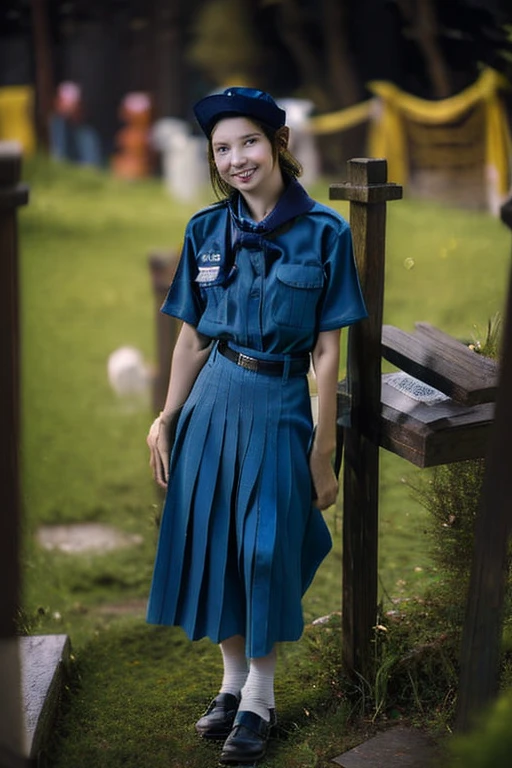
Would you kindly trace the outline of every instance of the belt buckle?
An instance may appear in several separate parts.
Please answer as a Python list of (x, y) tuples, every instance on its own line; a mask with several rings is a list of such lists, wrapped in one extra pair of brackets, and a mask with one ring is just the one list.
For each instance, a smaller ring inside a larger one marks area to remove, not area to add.
[(258, 361), (255, 359), (245, 355), (242, 353), (238, 353), (238, 357), (237, 364), (245, 369), (250, 370), (256, 372), (258, 369)]

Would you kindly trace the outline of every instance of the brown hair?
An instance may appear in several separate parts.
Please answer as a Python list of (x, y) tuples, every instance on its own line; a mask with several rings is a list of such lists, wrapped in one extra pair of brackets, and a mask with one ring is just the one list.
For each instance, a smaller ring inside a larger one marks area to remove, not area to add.
[[(249, 118), (253, 122), (261, 129), (270, 142), (272, 149), (273, 158), (278, 161), (280, 169), (284, 177), (293, 178), (298, 178), (302, 173), (302, 166), (287, 148), (287, 141), (288, 133), (285, 126), (276, 130), (264, 124)], [(208, 141), (208, 160), (210, 179), (213, 190), (217, 198), (220, 200), (230, 197), (233, 192), (233, 187), (223, 180), (220, 176), (215, 163), (212, 145), (211, 135)]]

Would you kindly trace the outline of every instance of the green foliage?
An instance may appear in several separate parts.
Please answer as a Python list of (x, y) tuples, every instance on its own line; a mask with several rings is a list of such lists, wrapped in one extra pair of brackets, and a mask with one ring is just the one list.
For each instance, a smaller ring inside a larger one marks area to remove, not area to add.
[(457, 659), (458, 655), (458, 636), (447, 626), (439, 607), (431, 597), (401, 603), (383, 615), (382, 622), (376, 629), (376, 651), (375, 662), (377, 690), (375, 713), (400, 713), (442, 731), (448, 727), (454, 712), (455, 697), (458, 681)]
[(355, 678), (347, 678), (342, 666), (342, 638), (335, 621), (329, 622), (319, 636), (308, 633), (312, 663), (316, 663), (323, 670), (321, 678), (330, 692), (330, 700), (349, 712), (351, 726), (361, 728), (362, 724), (378, 728), (400, 721), (428, 728), (438, 736), (445, 736), (450, 729), (453, 718), (458, 676), (457, 661), (458, 641), (454, 632), (446, 632), (445, 622), (440, 618), (437, 606), (427, 599), (417, 598), (413, 600), (394, 601), (394, 609), (381, 612), (373, 637), (373, 658), (365, 676), (357, 674)]
[[(217, 690), (222, 668), (221, 657), (217, 647), (208, 641), (189, 643), (180, 630), (145, 626), (139, 622), (125, 620), (116, 627), (98, 633), (73, 658), (60, 721), (46, 758), (48, 768), (85, 768), (93, 764), (99, 768), (149, 765), (155, 768), (190, 766), (196, 768), (208, 768), (217, 761), (221, 745), (204, 742), (197, 737), (193, 725)], [(278, 664), (278, 727), (271, 741), (268, 759), (260, 764), (277, 768), (316, 766), (347, 748), (348, 739), (353, 736), (347, 722), (349, 710), (332, 695), (331, 676), (336, 669), (325, 669), (319, 662), (325, 642), (327, 659), (333, 653), (332, 640), (339, 637), (339, 627), (309, 628), (302, 644), (284, 644), (280, 650)]]
[[(485, 459), (478, 459), (439, 466), (434, 469), (429, 478), (418, 484), (415, 489), (416, 497), (430, 513), (429, 531), (431, 544), (431, 555), (439, 570), (441, 577), (436, 587), (436, 603), (448, 626), (460, 631), (462, 627), (474, 547), (474, 530), (479, 507), (485, 471)], [(497, 358), (500, 350), (501, 316), (497, 313), (487, 323), (485, 334), (476, 326), (473, 343), (469, 345), (475, 352), (491, 358)]]
[(502, 328), (501, 315), (497, 312), (493, 317), (488, 320), (485, 332), (477, 328), (473, 339), (473, 343), (468, 346), (477, 352), (493, 359), (498, 359), (501, 349), (501, 336)]
[(194, 41), (190, 47), (188, 55), (191, 61), (219, 86), (250, 84), (259, 68), (261, 57), (258, 42), (254, 32), (254, 26), (247, 5), (236, 0), (211, 0), (199, 9), (194, 27)]
[(447, 612), (451, 612), (456, 624), (460, 624), (461, 612), (465, 604), (474, 544), (474, 528), (479, 502), (485, 467), (484, 459), (439, 466), (434, 470), (429, 480), (417, 488), (417, 496), (432, 516), (429, 527), (433, 558), (441, 572)]
[(486, 714), (480, 717), (474, 728), (469, 734), (457, 735), (449, 745), (449, 754), (452, 758), (447, 761), (447, 768), (492, 768), (508, 768), (511, 762), (512, 748), (512, 730), (510, 726), (512, 718), (512, 688), (501, 695)]

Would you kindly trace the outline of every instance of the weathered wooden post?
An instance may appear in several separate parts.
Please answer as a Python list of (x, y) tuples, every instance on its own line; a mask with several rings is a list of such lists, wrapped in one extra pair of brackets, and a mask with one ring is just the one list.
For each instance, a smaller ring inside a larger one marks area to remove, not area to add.
[[(471, 726), (475, 717), (497, 695), (499, 680), (500, 654), (505, 587), (508, 573), (508, 548), (512, 529), (512, 281), (511, 271), (503, 337), (499, 384), (496, 400), (495, 420), (488, 447), (484, 479), (479, 509), (475, 526), (475, 544), (460, 659), (461, 669), (457, 708), (457, 729), (466, 730)], [(502, 207), (502, 219), (512, 230), (512, 198)]]
[(387, 162), (383, 159), (354, 159), (348, 162), (348, 182), (330, 186), (330, 200), (350, 200), (350, 219), (356, 260), (370, 317), (349, 329), (347, 368), (349, 372), (348, 386), (352, 401), (351, 424), (344, 429), (345, 454), (343, 484), (343, 597), (342, 601), (343, 659), (347, 670), (366, 676), (369, 672), (372, 632), (376, 622), (377, 594), (379, 447), (379, 430), (381, 407), (381, 339), (383, 307), (385, 251), (386, 202), (402, 198), (402, 187), (387, 182)]
[(19, 381), (19, 302), (17, 224), (17, 208), (28, 201), (28, 188), (20, 183), (21, 167), (21, 151), (18, 144), (0, 141), (0, 402), (0, 647), (0, 766), (7, 768), (22, 765), (23, 745), (23, 725), (20, 695), (20, 670), (15, 621), (20, 601), (19, 594), (20, 579), (18, 553), (19, 548), (20, 498), (19, 438), (20, 434)]
[(153, 408), (156, 414), (162, 409), (165, 401), (169, 379), (172, 352), (177, 339), (180, 325), (179, 321), (159, 311), (177, 267), (179, 259), (179, 252), (155, 252), (150, 254), (148, 261), (155, 303), (155, 318), (157, 357), (157, 367), (153, 381)]

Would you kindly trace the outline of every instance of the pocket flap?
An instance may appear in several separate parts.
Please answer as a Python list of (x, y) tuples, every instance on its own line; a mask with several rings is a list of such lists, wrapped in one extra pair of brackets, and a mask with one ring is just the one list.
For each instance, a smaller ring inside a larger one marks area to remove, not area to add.
[(320, 266), (310, 265), (288, 264), (278, 265), (277, 274), (278, 279), (283, 283), (292, 287), (307, 289), (314, 289), (323, 287), (324, 277), (323, 270)]

